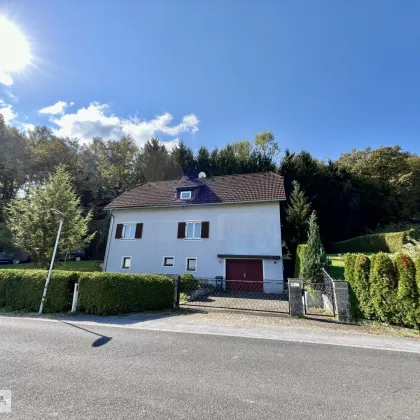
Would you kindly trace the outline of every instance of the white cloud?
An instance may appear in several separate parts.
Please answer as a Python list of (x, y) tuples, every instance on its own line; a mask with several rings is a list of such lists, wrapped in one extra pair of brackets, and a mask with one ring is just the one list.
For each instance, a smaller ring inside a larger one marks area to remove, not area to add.
[(9, 86), (13, 84), (13, 81), (11, 77), (8, 73), (5, 72), (0, 69), (0, 84), (5, 84), (3, 85)]
[(55, 103), (55, 104), (48, 107), (43, 108), (38, 112), (42, 114), (59, 115), (59, 114), (63, 115), (66, 107), (74, 105), (74, 101), (69, 104), (67, 102), (63, 101), (59, 101)]
[(12, 105), (8, 104), (7, 104), (2, 100), (0, 98), (0, 114), (2, 114), (4, 119), (5, 123), (8, 124), (17, 117), (17, 113), (13, 110)]
[[(180, 123), (176, 125), (172, 125), (173, 117), (170, 113), (165, 113), (150, 120), (144, 120), (137, 118), (121, 118), (113, 114), (107, 104), (101, 104), (93, 101), (88, 107), (79, 109), (74, 113), (65, 113), (59, 117), (49, 119), (58, 127), (55, 131), (57, 135), (65, 137), (76, 138), (83, 142), (90, 142), (94, 136), (105, 138), (105, 140), (118, 139), (125, 135), (131, 135), (140, 147), (142, 145), (153, 136), (166, 135), (172, 137), (178, 136), (182, 133), (196, 133), (198, 130), (199, 120), (194, 114), (190, 114), (183, 117)], [(166, 142), (171, 148), (175, 145), (178, 139), (176, 138)]]

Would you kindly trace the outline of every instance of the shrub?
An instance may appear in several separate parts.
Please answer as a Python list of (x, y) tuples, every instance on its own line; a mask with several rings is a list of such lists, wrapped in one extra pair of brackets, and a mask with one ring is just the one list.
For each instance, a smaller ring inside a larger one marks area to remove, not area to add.
[(347, 253), (344, 258), (344, 277), (350, 284), (354, 285), (354, 278), (355, 264), (357, 255), (353, 254)]
[[(10, 310), (38, 311), (40, 304), (47, 274), (46, 270), (5, 269), (7, 270), (0, 270), (0, 307)], [(78, 278), (78, 272), (62, 271), (53, 271), (47, 291), (46, 301), (44, 307), (44, 312), (61, 312), (71, 309), (72, 296), (74, 285)]]
[(419, 296), (416, 281), (416, 269), (414, 263), (410, 257), (401, 253), (396, 256), (395, 260), (398, 282), (398, 310), (395, 316), (394, 322), (408, 326), (416, 327), (416, 312), (418, 305)]
[(195, 279), (193, 275), (189, 273), (188, 273), (181, 275), (180, 284), (180, 292), (190, 292), (196, 290), (200, 288), (200, 283), (198, 279)]
[(138, 312), (149, 310), (167, 309), (173, 307), (174, 297), (174, 281), (163, 275), (135, 274), (107, 273), (89, 273), (80, 273), (79, 300), (78, 310), (99, 315), (108, 315), (121, 313)]
[(375, 310), (372, 301), (370, 293), (370, 281), (371, 261), (366, 255), (362, 254), (357, 254), (355, 261), (354, 275), (353, 279), (354, 283), (354, 288), (357, 292), (357, 299), (359, 307), (360, 314), (365, 318), (370, 319), (375, 316)]
[(397, 306), (397, 285), (395, 268), (393, 262), (387, 254), (383, 253), (377, 253), (370, 276), (370, 288), (373, 306), (374, 306), (376, 314), (381, 321), (388, 322), (392, 322), (398, 309)]
[(338, 242), (331, 244), (331, 253), (344, 253), (348, 252), (352, 253), (361, 252), (361, 253), (380, 252), (395, 253), (401, 251), (404, 244), (408, 243), (409, 231), (404, 232), (384, 233), (361, 236), (343, 241)]
[(307, 245), (305, 244), (300, 244), (302, 245), (298, 245), (296, 253), (295, 270), (295, 275), (294, 273), (295, 278), (300, 278), (301, 276), (302, 267), (303, 267), (307, 249)]

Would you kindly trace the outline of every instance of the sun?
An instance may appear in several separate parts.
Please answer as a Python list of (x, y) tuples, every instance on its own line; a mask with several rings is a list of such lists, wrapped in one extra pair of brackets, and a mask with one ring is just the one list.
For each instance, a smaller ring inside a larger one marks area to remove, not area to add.
[(26, 38), (15, 24), (4, 17), (0, 15), (0, 72), (9, 73), (20, 72), (31, 63), (31, 55), (30, 46)]

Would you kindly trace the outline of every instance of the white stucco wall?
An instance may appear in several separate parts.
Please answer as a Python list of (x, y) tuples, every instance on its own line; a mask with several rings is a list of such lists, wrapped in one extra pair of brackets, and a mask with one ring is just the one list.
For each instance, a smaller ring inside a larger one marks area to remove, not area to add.
[[(197, 271), (192, 273), (198, 277), (206, 277), (225, 276), (225, 261), (220, 262), (216, 254), (271, 255), (282, 255), (279, 202), (233, 205), (217, 205), (171, 208), (156, 208), (113, 211), (115, 218), (112, 224), (112, 230), (107, 252), (106, 271), (121, 272), (122, 257), (126, 256), (131, 257), (131, 273), (150, 273), (181, 274), (185, 273), (187, 257), (197, 257)], [(192, 240), (177, 239), (178, 221), (210, 221), (210, 239)], [(115, 239), (115, 230), (118, 223), (143, 223), (143, 234), (141, 239), (133, 240), (125, 240)], [(283, 280), (283, 261), (263, 260), (264, 279)], [(163, 267), (163, 256), (175, 256), (175, 267)]]

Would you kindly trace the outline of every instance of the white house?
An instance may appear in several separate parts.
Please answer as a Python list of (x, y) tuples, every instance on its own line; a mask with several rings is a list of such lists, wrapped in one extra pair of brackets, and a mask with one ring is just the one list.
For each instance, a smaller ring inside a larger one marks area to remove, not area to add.
[[(196, 277), (213, 279), (217, 277), (229, 280), (261, 281), (261, 291), (271, 292), (273, 287), (271, 281), (283, 281), (283, 272), (280, 203), (285, 200), (283, 177), (273, 173), (254, 173), (227, 176), (192, 178), (184, 177), (180, 180), (143, 183), (125, 192), (106, 207), (112, 216), (103, 270), (112, 272), (179, 274), (191, 273)], [(231, 288), (239, 287), (232, 281)]]

